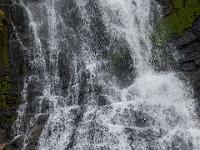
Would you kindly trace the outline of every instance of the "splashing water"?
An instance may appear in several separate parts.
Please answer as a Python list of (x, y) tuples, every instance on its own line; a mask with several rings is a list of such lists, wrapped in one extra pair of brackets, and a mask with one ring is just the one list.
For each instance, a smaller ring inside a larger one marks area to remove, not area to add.
[[(26, 11), (30, 23), (29, 23), (34, 39), (33, 49), (34, 59), (29, 61), (34, 70), (31, 75), (27, 77), (22, 94), (25, 102), (19, 109), (19, 115), (16, 125), (17, 135), (25, 135), (23, 149), (29, 149), (32, 138), (35, 132), (39, 134), (36, 150), (66, 150), (70, 149), (83, 150), (132, 150), (200, 150), (200, 132), (194, 110), (194, 103), (190, 89), (184, 82), (179, 79), (177, 74), (173, 72), (156, 72), (151, 62), (153, 49), (150, 38), (152, 31), (153, 8), (156, 9), (156, 3), (151, 0), (99, 0), (95, 1), (89, 0), (70, 0), (66, 2), (63, 0), (43, 0), (40, 2), (25, 2), (21, 0), (20, 4)], [(134, 74), (130, 78), (134, 79), (125, 87), (120, 87), (117, 82), (118, 78), (113, 74), (110, 65), (113, 53), (118, 53), (123, 56), (120, 48), (126, 49), (131, 58)], [(29, 88), (33, 84), (37, 92), (32, 95)], [(40, 118), (45, 118), (43, 122)]]

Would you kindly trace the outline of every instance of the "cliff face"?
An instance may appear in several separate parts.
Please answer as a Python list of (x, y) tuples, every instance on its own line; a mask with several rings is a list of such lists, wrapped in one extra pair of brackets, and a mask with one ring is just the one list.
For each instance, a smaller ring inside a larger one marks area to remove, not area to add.
[(21, 99), (21, 95), (20, 94), (22, 90), (23, 84), (24, 68), (23, 50), (20, 45), (15, 32), (16, 28), (12, 25), (15, 24), (17, 28), (22, 28), (23, 20), (20, 11), (18, 7), (13, 5), (10, 1), (0, 1), (0, 144), (9, 142), (12, 138), (13, 134), (11, 129), (14, 121), (16, 120), (17, 114), (16, 112), (20, 103)]
[(183, 36), (184, 32), (185, 32), (190, 28), (192, 27), (193, 21), (194, 23), (200, 14), (200, 4), (199, 0), (156, 0), (161, 4), (161, 8), (163, 12), (164, 17), (162, 17), (159, 23), (156, 28), (156, 34), (157, 32), (156, 38), (157, 44), (160, 45), (166, 44), (166, 43), (172, 36), (175, 37), (179, 37)]
[[(199, 17), (200, 9), (200, 1), (196, 0), (183, 0), (179, 1), (179, 5), (177, 7), (177, 1), (163, 0), (157, 0), (161, 5), (161, 7), (164, 13), (164, 16), (161, 22), (164, 20), (165, 26), (167, 30), (168, 28), (168, 34), (166, 39), (165, 37), (166, 43), (168, 40), (168, 44), (166, 44), (166, 49), (170, 49), (171, 53), (177, 54), (176, 60), (173, 61), (178, 64), (179, 68), (179, 70), (183, 72), (190, 80), (193, 88), (194, 88), (194, 96), (197, 101), (196, 100), (197, 103), (196, 108), (199, 113), (200, 111), (199, 105), (200, 101), (200, 15)], [(173, 25), (172, 21), (170, 26), (170, 22), (168, 18), (172, 16), (176, 16), (175, 22)], [(177, 30), (173, 30), (173, 27), (179, 28)], [(180, 12), (178, 11), (182, 11), (182, 15), (180, 17)], [(164, 10), (169, 10), (165, 13), (166, 11)]]
[(178, 54), (177, 61), (179, 65), (180, 63), (180, 70), (184, 72), (186, 76), (188, 76), (194, 89), (194, 96), (197, 101), (196, 100), (197, 104), (196, 107), (198, 114), (200, 111), (199, 105), (200, 103), (200, 16), (193, 24), (191, 28), (180, 37), (175, 39), (171, 40), (170, 44), (176, 47), (176, 50)]

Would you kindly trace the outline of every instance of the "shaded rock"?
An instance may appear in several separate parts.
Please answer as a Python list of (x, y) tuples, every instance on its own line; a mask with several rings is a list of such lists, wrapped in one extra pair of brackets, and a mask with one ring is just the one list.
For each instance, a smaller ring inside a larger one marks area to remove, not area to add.
[(170, 0), (156, 0), (162, 7), (162, 11), (164, 16), (167, 16), (171, 14), (172, 13)]
[(0, 144), (0, 150), (4, 150), (6, 148), (6, 144)]
[(122, 88), (126, 87), (132, 84), (136, 75), (135, 69), (134, 66), (134, 62), (131, 55), (130, 50), (128, 46), (125, 41), (121, 40), (115, 40), (117, 41), (113, 41), (111, 47), (109, 48), (114, 50), (114, 51), (108, 52), (107, 58), (109, 61), (108, 68), (109, 72), (117, 78), (118, 85)]
[(191, 29), (187, 31), (184, 35), (178, 38), (172, 40), (172, 45), (175, 46), (180, 56), (178, 57), (178, 61), (181, 65), (181, 70), (186, 72), (191, 71), (197, 70), (200, 69), (199, 63), (200, 55), (200, 45), (199, 40), (200, 32), (198, 32), (198, 28), (200, 27), (200, 17), (193, 25)]
[(180, 65), (180, 67), (179, 69), (184, 72), (185, 75), (190, 79), (191, 85), (194, 89), (194, 98), (197, 99), (196, 103), (196, 109), (200, 117), (200, 111), (199, 107), (200, 103), (200, 86), (199, 88), (200, 82), (200, 37), (200, 17), (198, 17), (198, 18), (193, 24), (191, 28), (192, 29), (187, 30), (183, 35), (177, 38), (173, 38), (170, 43), (169, 50), (170, 48), (173, 52), (178, 54), (176, 59), (176, 63)]
[[(16, 33), (16, 29), (23, 28), (24, 22), (24, 17), (21, 12), (22, 9), (20, 7), (13, 4), (13, 1), (8, 1), (7, 5), (1, 5), (0, 10), (5, 13), (5, 17), (0, 19), (1, 29), (0, 36), (2, 41), (0, 45), (0, 101), (0, 143), (8, 143), (11, 138), (12, 140), (13, 133), (11, 129), (14, 121), (16, 120), (17, 112), (16, 112), (20, 103), (21, 97), (21, 91), (23, 87), (23, 82), (25, 73), (24, 56), (24, 52), (17, 38)], [(15, 25), (16, 23), (16, 27), (12, 26), (14, 22)], [(4, 26), (4, 30), (2, 30), (2, 25)], [(20, 19), (20, 24), (19, 22)], [(23, 31), (22, 34), (23, 36)], [(20, 17), (19, 16), (20, 13)]]
[(31, 134), (27, 140), (28, 141), (26, 141), (28, 145), (27, 146), (27, 150), (36, 150), (38, 145), (38, 141), (44, 127), (43, 125), (39, 125), (41, 126), (36, 126), (33, 130), (32, 128), (32, 132), (29, 134)]

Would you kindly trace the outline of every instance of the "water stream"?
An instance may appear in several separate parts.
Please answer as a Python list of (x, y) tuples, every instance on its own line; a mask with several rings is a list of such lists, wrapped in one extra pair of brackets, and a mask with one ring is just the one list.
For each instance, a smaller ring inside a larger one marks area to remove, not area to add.
[(153, 52), (157, 51), (153, 47), (150, 38), (155, 19), (154, 11), (159, 11), (159, 6), (155, 1), (150, 0), (48, 0), (34, 1), (20, 0), (19, 4), (25, 11), (27, 15), (33, 43), (28, 50), (31, 55), (29, 60), (30, 66), (30, 72), (25, 80), (24, 89), (22, 94), (24, 103), (20, 106), (18, 119), (16, 122), (16, 135), (24, 135), (23, 150), (31, 149), (35, 139), (37, 144), (33, 149), (44, 150), (162, 150), (200, 150), (200, 136), (199, 123), (194, 111), (194, 101), (191, 89), (179, 78), (177, 73), (165, 70), (161, 71), (156, 71), (155, 66), (160, 64), (153, 64), (151, 59), (157, 59)]

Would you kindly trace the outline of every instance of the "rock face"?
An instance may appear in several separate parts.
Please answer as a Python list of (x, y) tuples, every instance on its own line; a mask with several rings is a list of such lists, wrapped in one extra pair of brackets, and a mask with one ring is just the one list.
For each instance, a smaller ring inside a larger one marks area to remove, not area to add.
[[(20, 9), (15, 6), (9, 1), (0, 1), (0, 38), (1, 42), (0, 49), (0, 144), (7, 143), (12, 139), (13, 134), (11, 129), (14, 121), (16, 120), (17, 114), (16, 112), (20, 103), (21, 96), (20, 95), (22, 89), (24, 72), (25, 71), (23, 55), (23, 50), (20, 45), (15, 32), (15, 27), (11, 25), (15, 24), (17, 28), (22, 27), (23, 20), (23, 16), (20, 16)], [(5, 145), (1, 145), (2, 147)]]
[(195, 22), (194, 23), (191, 29), (187, 31), (184, 35), (179, 38), (172, 40), (173, 46), (174, 44), (177, 49), (179, 54), (178, 62), (181, 64), (181, 70), (185, 72), (195, 72), (199, 70), (200, 68), (200, 18), (197, 18), (199, 19)]
[(176, 50), (178, 54), (177, 61), (179, 65), (180, 63), (180, 70), (184, 72), (186, 76), (188, 76), (194, 89), (194, 95), (197, 100), (198, 105), (197, 106), (197, 111), (200, 112), (199, 106), (200, 98), (200, 16), (193, 24), (191, 29), (190, 29), (186, 32), (180, 37), (172, 40), (170, 44), (176, 47)]
[(158, 43), (161, 45), (167, 41), (173, 36), (182, 36), (184, 32), (185, 32), (190, 28), (192, 27), (193, 22), (197, 19), (200, 14), (200, 4), (199, 0), (157, 0), (161, 7), (164, 16), (159, 23), (156, 29), (157, 35), (157, 39), (161, 40)]
[[(180, 70), (190, 79), (192, 87), (194, 88), (194, 96), (197, 100), (198, 105), (196, 105), (197, 107), (197, 111), (200, 112), (199, 103), (200, 105), (200, 16), (195, 18), (193, 22), (191, 27), (185, 30), (182, 34), (178, 36), (172, 37), (171, 38), (167, 45), (167, 49), (173, 50), (172, 54), (173, 53), (176, 53), (177, 55), (174, 61), (174, 62), (178, 64)], [(163, 12), (166, 9), (170, 9), (170, 0), (156, 0), (162, 5), (160, 6), (163, 8)], [(182, 2), (183, 6), (186, 1), (183, 0)], [(168, 17), (165, 14), (164, 12), (164, 17)], [(188, 18), (186, 18), (182, 17), (183, 20)], [(172, 13), (172, 12), (173, 11), (169, 12)]]
[(170, 14), (171, 14), (170, 4), (170, 0), (156, 0), (161, 6), (162, 4), (162, 7), (163, 15), (166, 16)]

